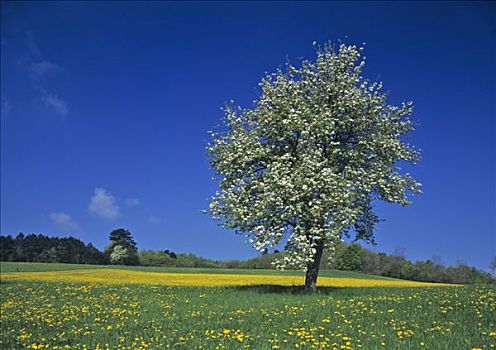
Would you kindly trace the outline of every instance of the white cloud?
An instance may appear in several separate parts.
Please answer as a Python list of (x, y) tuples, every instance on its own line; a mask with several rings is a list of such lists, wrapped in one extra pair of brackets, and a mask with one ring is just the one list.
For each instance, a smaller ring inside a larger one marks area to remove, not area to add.
[(154, 216), (150, 216), (148, 219), (148, 222), (152, 224), (157, 224), (161, 222), (161, 219)]
[(27, 62), (24, 63), (30, 78), (33, 85), (40, 93), (40, 98), (42, 102), (56, 113), (63, 117), (67, 115), (69, 111), (68, 105), (64, 99), (57, 95), (46, 91), (46, 86), (45, 78), (52, 78), (57, 75), (57, 73), (64, 71), (63, 67), (56, 63), (43, 59), (41, 52), (31, 35), (27, 39), (28, 51)]
[(5, 116), (9, 115), (12, 108), (10, 102), (5, 97), (1, 96), (0, 101), (0, 112), (1, 116)]
[(52, 94), (46, 94), (46, 95), (42, 97), (42, 101), (48, 106), (53, 109), (56, 113), (64, 117), (68, 114), (68, 108), (66, 102), (56, 95)]
[(27, 47), (29, 52), (29, 55), (33, 57), (40, 57), (41, 55), (41, 51), (39, 47), (35, 41), (34, 36), (33, 37), (32, 33), (27, 33), (26, 40)]
[(93, 196), (90, 201), (88, 208), (90, 212), (104, 219), (111, 220), (116, 219), (119, 215), (119, 206), (117, 205), (115, 197), (109, 192), (103, 188), (96, 188)]
[(32, 78), (36, 80), (38, 80), (48, 76), (51, 76), (58, 72), (62, 70), (62, 68), (57, 64), (50, 62), (46, 61), (42, 61), (40, 62), (30, 63), (29, 68), (30, 73)]
[(125, 201), (127, 207), (139, 206), (138, 205), (140, 204), (140, 200), (137, 198), (127, 198)]
[[(69, 107), (64, 97), (63, 90), (56, 94), (48, 87), (47, 83), (51, 82), (50, 86), (55, 86), (61, 72), (65, 72), (66, 69), (51, 59), (45, 58), (37, 44), (33, 34), (26, 32), (26, 36), (22, 39), (15, 34), (14, 37), (8, 36), (8, 38), (2, 35), (0, 39), (1, 50), (10, 50), (17, 53), (12, 58), (8, 58), (4, 63), (2, 58), (2, 68), (5, 63), (7, 69), (17, 67), (21, 67), (29, 81), (31, 88), (35, 93), (35, 99), (36, 107), (47, 107), (54, 112), (63, 117), (69, 115)], [(2, 96), (0, 111), (3, 117), (10, 114), (11, 107), (21, 105), (20, 100), (10, 96), (8, 101)]]
[(49, 215), (49, 216), (52, 221), (60, 230), (65, 231), (79, 231), (80, 229), (79, 225), (72, 219), (70, 215), (62, 212), (54, 212)]

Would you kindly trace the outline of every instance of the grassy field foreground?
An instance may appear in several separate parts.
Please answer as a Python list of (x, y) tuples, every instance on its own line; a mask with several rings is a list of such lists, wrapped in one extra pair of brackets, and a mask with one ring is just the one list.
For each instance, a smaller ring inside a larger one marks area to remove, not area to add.
[[(6, 273), (5, 270), (16, 271), (15, 264), (9, 267), (2, 264), (1, 305), (1, 332), (0, 348), (7, 349), (312, 349), (493, 349), (496, 342), (496, 290), (495, 286), (417, 287), (321, 288), (319, 293), (311, 295), (302, 293), (299, 287), (281, 285), (280, 278), (302, 278), (288, 274), (274, 275), (237, 274), (233, 277), (216, 273), (215, 278), (245, 279), (250, 285), (201, 287), (197, 286), (182, 287), (161, 285), (152, 279), (165, 277), (163, 273), (137, 269), (74, 269), (58, 272), (42, 271), (34, 272)], [(366, 279), (362, 274), (361, 278), (339, 277), (348, 280), (349, 285), (383, 282), (402, 282), (395, 280)], [(190, 284), (198, 283), (199, 273), (176, 273)], [(85, 281), (83, 277), (99, 274), (108, 280)], [(205, 275), (207, 280), (213, 280), (211, 271)], [(54, 265), (55, 269), (62, 270), (59, 265)], [(259, 276), (267, 279), (259, 282)], [(45, 276), (59, 276), (50, 279)]]

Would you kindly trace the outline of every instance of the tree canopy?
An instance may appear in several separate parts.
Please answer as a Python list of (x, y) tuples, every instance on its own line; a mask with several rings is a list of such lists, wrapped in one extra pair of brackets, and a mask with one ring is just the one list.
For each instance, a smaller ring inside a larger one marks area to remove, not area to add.
[(109, 240), (113, 243), (120, 245), (124, 247), (128, 247), (137, 248), (136, 243), (131, 234), (128, 230), (121, 228), (112, 231), (109, 236)]
[(138, 252), (136, 243), (131, 234), (129, 230), (121, 228), (112, 231), (109, 236), (110, 244), (106, 247), (104, 251), (110, 262), (114, 264), (135, 265), (139, 264)]
[(331, 251), (344, 235), (354, 233), (355, 239), (373, 241), (373, 227), (379, 220), (373, 209), (373, 201), (378, 200), (405, 205), (410, 204), (409, 195), (420, 192), (420, 184), (409, 174), (401, 171), (400, 162), (416, 163), (420, 153), (406, 142), (405, 137), (414, 127), (411, 117), (413, 111), (411, 101), (397, 106), (388, 103), (386, 94), (382, 90), (382, 83), (369, 81), (362, 76), (365, 59), (361, 48), (342, 44), (336, 49), (329, 44), (317, 49), (315, 62), (304, 60), (299, 68), (288, 63), (285, 70), (280, 69), (261, 80), (261, 95), (251, 108), (241, 108), (232, 102), (224, 109), (225, 121), (222, 130), (211, 133), (212, 140), (207, 147), (210, 162), (219, 183), (219, 189), (211, 199), (209, 212), (225, 226), (247, 235), (254, 248), (260, 251), (285, 245), (286, 249), (277, 263), (278, 267), (296, 266), (307, 270), (307, 277), (315, 283), (323, 248)]

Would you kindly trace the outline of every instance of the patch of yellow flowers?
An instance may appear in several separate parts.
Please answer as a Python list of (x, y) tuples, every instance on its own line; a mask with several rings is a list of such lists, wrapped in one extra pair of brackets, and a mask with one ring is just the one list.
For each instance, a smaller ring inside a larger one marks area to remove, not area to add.
[[(300, 285), (304, 284), (304, 276), (276, 275), (236, 274), (194, 273), (173, 273), (151, 272), (111, 269), (82, 269), (79, 270), (9, 273), (2, 274), (2, 280), (27, 280), (69, 282), (82, 282), (116, 284), (149, 284), (171, 286), (229, 286), (262, 285), (268, 284), (285, 286)], [(394, 280), (339, 278), (319, 277), (318, 286), (329, 287), (413, 287), (441, 286), (446, 284)]]

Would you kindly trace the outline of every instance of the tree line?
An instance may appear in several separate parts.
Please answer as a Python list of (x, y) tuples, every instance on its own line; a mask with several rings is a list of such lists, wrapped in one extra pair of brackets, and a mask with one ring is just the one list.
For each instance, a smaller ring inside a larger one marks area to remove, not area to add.
[(51, 237), (40, 234), (31, 234), (25, 235), (21, 233), (14, 237), (9, 235), (5, 236), (0, 236), (0, 253), (1, 261), (36, 262), (50, 262), (67, 263), (90, 264), (107, 264), (108, 260), (105, 255), (90, 243), (86, 244), (79, 239), (72, 237)]
[[(273, 269), (275, 261), (280, 258), (281, 253), (276, 250), (271, 253), (265, 252), (258, 257), (246, 260), (234, 260), (222, 261), (203, 258), (192, 254), (175, 253), (169, 250), (138, 250), (136, 242), (129, 231), (125, 229), (116, 229), (109, 234), (109, 243), (102, 252), (90, 243), (86, 244), (79, 239), (72, 237), (51, 237), (41, 234), (31, 234), (25, 235), (21, 233), (14, 237), (10, 236), (0, 236), (0, 261), (71, 263), (105, 265), (111, 264), (118, 265), (131, 265), (171, 267), (247, 269)], [(444, 266), (438, 258), (413, 263), (405, 258), (403, 252), (399, 251), (392, 254), (378, 253), (365, 248), (356, 243), (347, 244), (343, 242), (337, 246), (335, 254), (330, 260), (328, 254), (325, 250), (319, 269), (332, 269), (359, 272), (369, 274), (417, 281), (455, 283), (495, 283), (496, 281), (489, 273), (482, 271), (461, 262), (454, 266)]]
[(410, 280), (430, 282), (457, 283), (495, 283), (496, 281), (491, 274), (470, 266), (465, 263), (460, 261), (454, 266), (445, 266), (438, 257), (423, 261), (411, 262), (404, 257), (404, 252), (400, 249), (390, 255), (383, 253), (374, 252), (356, 243), (350, 244), (342, 244), (338, 247), (335, 258), (330, 260), (324, 268), (362, 272), (363, 273)]
[(99, 250), (90, 243), (86, 244), (82, 241), (74, 237), (51, 237), (41, 234), (31, 234), (25, 235), (21, 233), (14, 237), (10, 235), (4, 236), (0, 236), (0, 261), (23, 262), (70, 263), (104, 265), (112, 264), (121, 265), (139, 265), (137, 245), (129, 231), (124, 229), (116, 229), (111, 232), (109, 236), (109, 243), (105, 248), (103, 252)]

